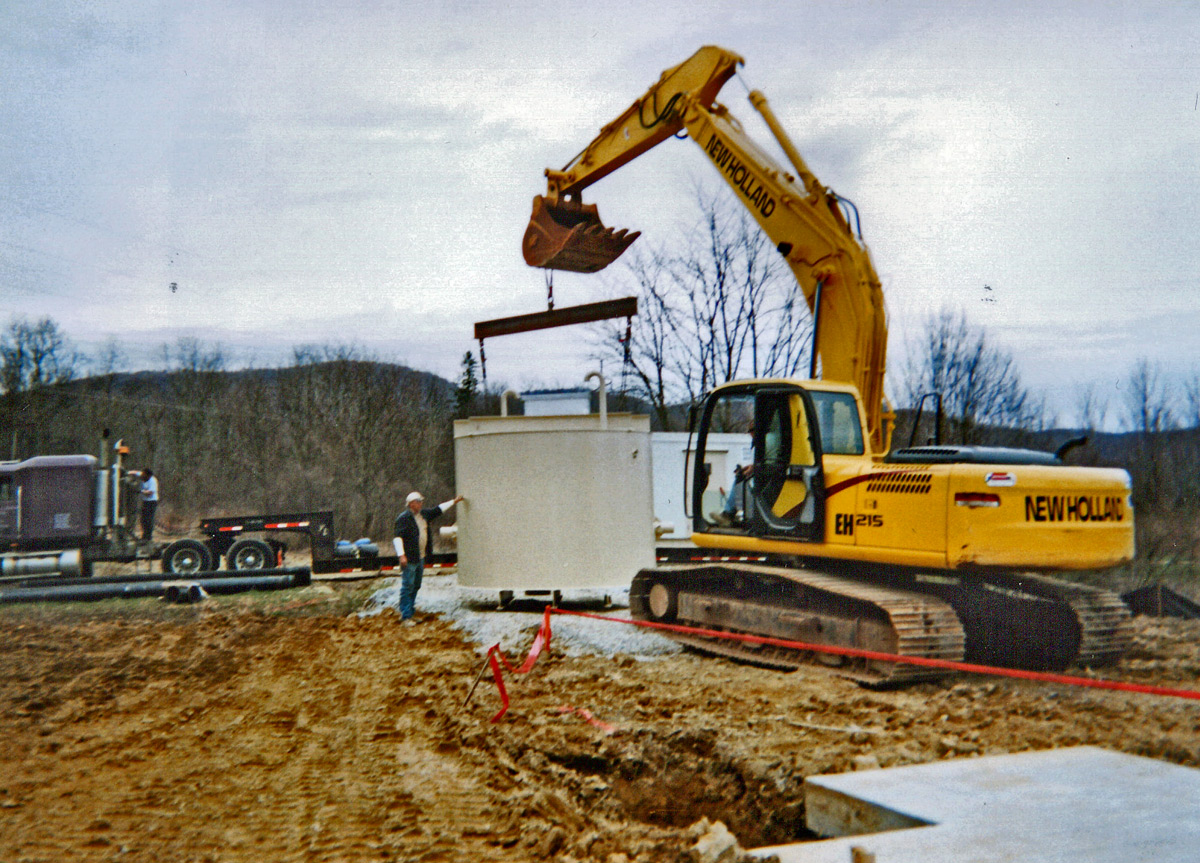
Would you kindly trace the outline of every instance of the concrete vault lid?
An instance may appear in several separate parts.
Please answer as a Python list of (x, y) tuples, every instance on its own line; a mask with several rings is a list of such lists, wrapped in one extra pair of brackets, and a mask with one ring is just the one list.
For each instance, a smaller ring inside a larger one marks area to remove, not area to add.
[(866, 850), (881, 863), (1008, 863), (1019, 861), (1054, 863), (1121, 863), (1200, 859), (1200, 770), (1092, 747), (1074, 748), (956, 760), (914, 766), (808, 778), (805, 782), (806, 817), (811, 830), (840, 838), (757, 849), (755, 855), (777, 854), (782, 863), (848, 863), (853, 846)]

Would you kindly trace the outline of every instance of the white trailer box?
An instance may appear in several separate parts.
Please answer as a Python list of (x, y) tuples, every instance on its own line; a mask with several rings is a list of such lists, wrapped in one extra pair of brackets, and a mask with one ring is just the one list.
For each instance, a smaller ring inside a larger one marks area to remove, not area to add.
[(570, 589), (605, 590), (627, 587), (638, 570), (655, 565), (651, 480), (652, 458), (648, 416), (609, 413), (605, 420), (598, 415), (564, 416), (478, 417), (454, 422), (457, 491), (465, 497), (457, 512), (458, 582), (461, 587), (490, 589), (506, 593), (556, 593)]
[[(691, 546), (692, 521), (688, 516), (691, 512), (691, 496), (696, 440), (693, 434), (672, 432), (656, 432), (651, 435), (653, 455), (653, 510), (656, 521), (665, 529), (658, 540), (660, 546)], [(706, 458), (712, 469), (710, 483), (703, 496), (703, 515), (722, 509), (725, 494), (732, 488), (735, 468), (739, 465), (747, 465), (753, 462), (752, 440), (750, 434), (710, 434), (707, 439)], [(689, 437), (693, 450), (688, 452)]]

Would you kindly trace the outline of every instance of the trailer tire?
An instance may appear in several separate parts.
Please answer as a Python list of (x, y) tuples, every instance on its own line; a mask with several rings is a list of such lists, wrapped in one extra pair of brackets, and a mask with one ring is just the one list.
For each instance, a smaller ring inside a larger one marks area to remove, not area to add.
[(208, 546), (202, 542), (190, 539), (181, 539), (172, 543), (162, 552), (162, 572), (179, 575), (193, 575), (213, 569), (213, 556)]
[(275, 560), (275, 554), (267, 543), (261, 540), (248, 538), (236, 541), (229, 549), (226, 554), (228, 569), (239, 571), (260, 570), (273, 568)]

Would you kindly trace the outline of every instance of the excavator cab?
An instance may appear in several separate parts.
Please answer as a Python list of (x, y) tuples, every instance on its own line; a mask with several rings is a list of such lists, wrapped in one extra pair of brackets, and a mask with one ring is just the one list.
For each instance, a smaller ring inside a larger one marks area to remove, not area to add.
[[(693, 487), (700, 490), (694, 497), (695, 529), (700, 532), (731, 532), (743, 535), (821, 541), (824, 529), (824, 486), (820, 432), (811, 395), (801, 387), (778, 384), (746, 384), (723, 387), (711, 394), (701, 416)], [(704, 515), (702, 509), (703, 493), (710, 479), (713, 456), (724, 449), (751, 455), (751, 465), (744, 466), (745, 481), (732, 483), (723, 512)]]
[(584, 273), (597, 272), (616, 260), (641, 233), (637, 231), (617, 230), (603, 226), (595, 205), (564, 197), (555, 202), (548, 198), (540, 195), (534, 197), (532, 214), (522, 242), (523, 255), (527, 264), (536, 267)]

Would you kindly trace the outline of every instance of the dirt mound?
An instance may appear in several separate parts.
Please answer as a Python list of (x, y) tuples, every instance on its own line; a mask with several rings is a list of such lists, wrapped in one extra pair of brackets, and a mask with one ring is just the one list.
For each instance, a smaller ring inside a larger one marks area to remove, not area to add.
[[(467, 706), (463, 701), (481, 663), (474, 644), (433, 616), (404, 628), (390, 611), (369, 619), (333, 613), (316, 601), (302, 616), (259, 613), (239, 605), (214, 603), (171, 619), (104, 619), (83, 611), (68, 619), (47, 619), (9, 608), (0, 619), (0, 858), (16, 861), (83, 859), (233, 861), (266, 859), (479, 861), (574, 860), (686, 860), (696, 837), (685, 829), (702, 817), (725, 823), (745, 847), (804, 838), (802, 790), (805, 775), (1085, 743), (1200, 767), (1200, 717), (1195, 702), (970, 677), (898, 692), (868, 692), (817, 669), (782, 674), (685, 653), (645, 662), (623, 657), (545, 655), (530, 674), (511, 683), (512, 707), (501, 724), (488, 723), (499, 702), (486, 678)], [(1193, 686), (1200, 668), (1200, 624), (1138, 621), (1138, 643), (1128, 661), (1105, 675), (1171, 686)]]

